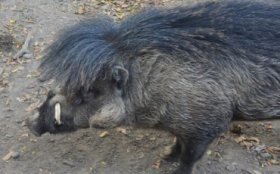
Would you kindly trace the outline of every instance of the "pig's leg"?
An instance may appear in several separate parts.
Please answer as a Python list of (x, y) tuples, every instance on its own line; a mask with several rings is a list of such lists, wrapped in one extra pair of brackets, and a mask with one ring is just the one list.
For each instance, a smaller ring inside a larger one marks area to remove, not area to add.
[(164, 158), (164, 160), (171, 162), (175, 162), (178, 161), (181, 153), (181, 148), (182, 148), (181, 144), (180, 140), (181, 141), (179, 137), (176, 137), (176, 141), (174, 145), (172, 146), (170, 154), (166, 155)]
[(182, 141), (180, 141), (181, 143), (181, 147), (180, 164), (179, 168), (173, 173), (176, 174), (192, 174), (192, 170), (195, 163), (197, 161), (202, 157), (207, 147), (211, 142), (214, 138), (198, 139), (195, 137), (191, 137), (186, 140)]

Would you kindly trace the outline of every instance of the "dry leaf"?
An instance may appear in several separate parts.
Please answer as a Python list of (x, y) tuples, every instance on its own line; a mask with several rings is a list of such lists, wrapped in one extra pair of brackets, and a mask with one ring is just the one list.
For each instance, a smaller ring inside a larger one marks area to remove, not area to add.
[(40, 107), (41, 104), (40, 101), (36, 101), (38, 102), (32, 103), (32, 104), (28, 106), (29, 107), (24, 110), (27, 112), (32, 112), (36, 109)]
[(272, 124), (270, 123), (268, 123), (265, 125), (266, 129), (270, 129), (269, 130), (273, 128)]
[(278, 147), (268, 147), (267, 146), (266, 151), (270, 153), (276, 154), (280, 153), (280, 148)]
[(254, 170), (253, 169), (254, 174), (261, 174), (261, 172)]
[(121, 133), (127, 135), (127, 130), (124, 128), (119, 127), (115, 129), (117, 130), (116, 131), (119, 133)]
[(14, 24), (16, 24), (16, 20), (12, 19), (11, 20), (10, 18), (9, 23), (13, 25)]
[(11, 151), (9, 151), (9, 153), (5, 155), (2, 159), (2, 160), (7, 161), (10, 159), (11, 159), (13, 152)]
[(10, 72), (15, 73), (24, 69), (24, 67), (23, 66), (19, 66), (17, 67)]
[(101, 138), (103, 138), (109, 135), (109, 132), (107, 131), (102, 132), (99, 136)]
[(246, 139), (243, 135), (241, 136), (240, 136), (236, 138), (234, 138), (235, 142), (239, 144), (240, 143)]
[(140, 141), (141, 140), (144, 138), (144, 135), (138, 135), (136, 138), (136, 140)]
[(156, 137), (154, 136), (152, 137), (150, 137), (149, 140), (151, 141), (155, 141), (156, 139)]
[(156, 161), (152, 166), (154, 168), (159, 169), (161, 164), (161, 160), (160, 159)]
[(267, 161), (272, 165), (279, 165), (280, 163), (280, 161), (278, 161), (274, 159)]
[(85, 14), (86, 11), (85, 6), (86, 5), (80, 5), (77, 12), (75, 13), (81, 15)]
[(252, 141), (256, 143), (257, 144), (261, 143), (260, 142), (260, 140), (258, 138), (254, 137), (247, 137), (245, 141)]

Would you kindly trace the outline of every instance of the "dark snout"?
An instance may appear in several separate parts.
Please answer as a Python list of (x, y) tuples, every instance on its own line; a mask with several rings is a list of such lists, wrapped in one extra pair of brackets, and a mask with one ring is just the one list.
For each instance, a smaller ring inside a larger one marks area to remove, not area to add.
[(47, 132), (44, 128), (44, 126), (40, 125), (39, 114), (40, 113), (37, 113), (32, 116), (26, 119), (27, 126), (33, 135), (34, 134), (36, 136), (40, 136), (45, 133)]
[(61, 94), (50, 91), (45, 101), (39, 108), (37, 113), (29, 117), (26, 121), (27, 125), (31, 132), (36, 136), (40, 136), (45, 133), (57, 134), (76, 131), (77, 129), (84, 128), (88, 128), (89, 126), (88, 118), (83, 114), (77, 106), (72, 105), (68, 103), (65, 97)]

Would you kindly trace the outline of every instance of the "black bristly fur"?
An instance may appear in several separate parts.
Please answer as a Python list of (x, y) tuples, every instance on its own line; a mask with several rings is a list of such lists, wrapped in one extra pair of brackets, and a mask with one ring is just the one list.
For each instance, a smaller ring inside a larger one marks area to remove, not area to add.
[[(226, 130), (232, 119), (239, 118), (250, 120), (273, 118), (280, 118), (280, 3), (275, 1), (221, 1), (197, 4), (192, 6), (168, 8), (147, 9), (128, 17), (119, 23), (115, 23), (111, 18), (102, 16), (83, 21), (62, 31), (58, 38), (48, 49), (40, 67), (42, 71), (43, 79), (55, 79), (65, 92), (65, 96), (74, 91), (96, 89), (99, 95), (92, 93), (82, 94), (90, 96), (85, 102), (78, 105), (66, 103), (64, 107), (65, 112), (71, 107), (71, 113), (67, 113), (63, 113), (63, 119), (71, 120), (73, 124), (85, 124), (89, 119), (94, 127), (110, 127), (122, 124), (132, 124), (163, 129), (172, 133), (177, 137), (178, 141), (174, 149), (173, 157), (180, 155), (181, 165), (176, 172), (182, 174), (190, 174), (194, 164), (203, 154), (208, 145), (217, 135)], [(115, 74), (113, 70), (116, 65), (121, 65), (128, 77), (123, 84), (116, 87), (111, 82), (115, 77), (115, 82), (120, 82), (123, 77)], [(40, 127), (46, 127), (47, 122), (35, 125), (35, 132)], [(54, 117), (40, 114), (45, 119)], [(85, 118), (79, 120), (80, 115)]]

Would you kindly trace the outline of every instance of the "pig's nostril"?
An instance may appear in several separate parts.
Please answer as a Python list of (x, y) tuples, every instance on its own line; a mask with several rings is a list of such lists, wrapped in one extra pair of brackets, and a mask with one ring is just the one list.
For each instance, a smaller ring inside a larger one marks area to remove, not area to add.
[(36, 136), (40, 136), (44, 133), (46, 132), (42, 127), (39, 122), (38, 118), (39, 114), (38, 113), (34, 114), (34, 115), (30, 117), (25, 120), (27, 124), (27, 126), (33, 135), (34, 134)]

